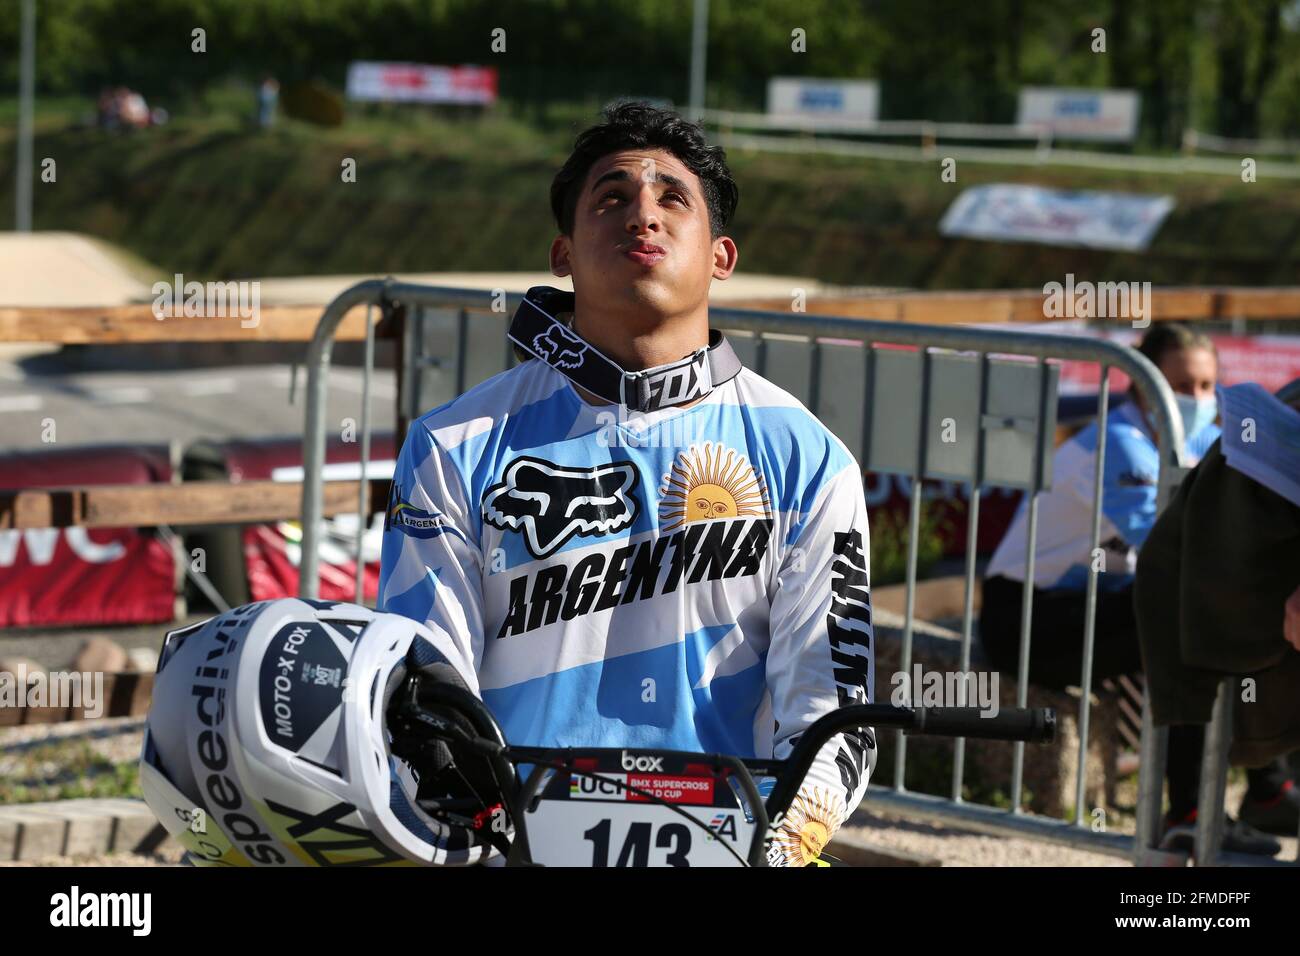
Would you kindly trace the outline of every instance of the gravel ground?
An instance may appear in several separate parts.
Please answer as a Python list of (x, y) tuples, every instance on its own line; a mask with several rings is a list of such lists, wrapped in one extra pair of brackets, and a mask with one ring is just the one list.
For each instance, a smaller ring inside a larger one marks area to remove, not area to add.
[[(57, 724), (34, 724), (0, 728), (0, 757), (7, 747), (31, 742), (53, 743), (63, 740), (84, 739), (99, 753), (114, 762), (137, 759), (143, 743), (143, 729), (134, 729), (142, 724), (143, 718), (137, 717), (107, 718), (91, 722), (76, 721)], [(93, 725), (93, 733), (87, 733)]]
[[(1131, 865), (1120, 858), (1032, 840), (1000, 837), (941, 824), (920, 823), (885, 815), (876, 815), (866, 824), (845, 828), (847, 832), (868, 843), (938, 860), (945, 866), (1047, 866), (1051, 867), (1096, 866), (1110, 867)], [(1132, 811), (1136, 798), (1136, 775), (1122, 781), (1115, 798), (1118, 805), (1107, 817), (1111, 831), (1131, 834), (1136, 831)], [(1246, 788), (1244, 774), (1234, 774), (1229, 780), (1224, 804), (1234, 817)], [(1276, 859), (1297, 860), (1297, 838), (1279, 837), (1283, 850)]]
[(1020, 838), (1005, 838), (937, 824), (919, 823), (880, 815), (864, 825), (846, 827), (845, 832), (873, 845), (938, 860), (944, 866), (1004, 866), (1095, 867), (1126, 866), (1130, 864), (1118, 858)]

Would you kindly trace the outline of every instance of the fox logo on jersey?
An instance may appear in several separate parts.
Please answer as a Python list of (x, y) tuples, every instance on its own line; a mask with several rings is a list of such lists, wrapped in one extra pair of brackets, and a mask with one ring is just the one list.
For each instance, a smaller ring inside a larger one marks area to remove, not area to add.
[(588, 468), (563, 466), (540, 459), (524, 456), (512, 461), (506, 468), (501, 482), (489, 488), (484, 496), (482, 509), (485, 522), (498, 529), (522, 531), (529, 552), (536, 558), (548, 557), (572, 537), (608, 534), (628, 528), (639, 514), (640, 505), (632, 490), (639, 477), (631, 461), (620, 461)]
[(545, 332), (534, 337), (532, 345), (534, 352), (551, 366), (560, 369), (575, 369), (582, 365), (588, 345), (580, 338), (563, 325), (554, 322)]

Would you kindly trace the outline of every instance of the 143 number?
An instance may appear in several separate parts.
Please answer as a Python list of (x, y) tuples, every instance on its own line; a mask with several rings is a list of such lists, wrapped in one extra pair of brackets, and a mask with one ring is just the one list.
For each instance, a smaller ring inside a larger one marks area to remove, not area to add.
[[(688, 827), (681, 823), (669, 823), (659, 826), (657, 834), (652, 833), (652, 824), (648, 822), (638, 822), (630, 824), (614, 867), (648, 867), (652, 836), (654, 847), (668, 849), (666, 863), (670, 866), (686, 867), (690, 865), (688, 858), (691, 846), (691, 834)], [(583, 833), (584, 838), (593, 844), (592, 867), (609, 867), (612, 823), (611, 819), (604, 819)]]

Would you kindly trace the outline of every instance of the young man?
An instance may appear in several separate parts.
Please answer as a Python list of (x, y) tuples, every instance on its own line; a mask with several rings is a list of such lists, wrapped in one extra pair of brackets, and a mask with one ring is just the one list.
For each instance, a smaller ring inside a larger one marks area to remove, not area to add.
[[(584, 131), (550, 189), (559, 233), (549, 251), (553, 274), (572, 277), (574, 293), (535, 287), (513, 318), (510, 333), (524, 362), (413, 422), (397, 464), (383, 550), (379, 607), (429, 624), (447, 658), (498, 717), (509, 742), (523, 745), (640, 747), (784, 757), (812, 721), (843, 704), (871, 701), (874, 678), (866, 513), (860, 468), (845, 446), (794, 398), (741, 365), (723, 336), (708, 326), (708, 296), (712, 279), (726, 280), (737, 266), (737, 244), (723, 233), (739, 199), (722, 151), (676, 114), (637, 103), (607, 109), (604, 123)], [(834, 737), (815, 762), (772, 847), (773, 864), (810, 863), (860, 800), (875, 762), (874, 736), (866, 729)]]

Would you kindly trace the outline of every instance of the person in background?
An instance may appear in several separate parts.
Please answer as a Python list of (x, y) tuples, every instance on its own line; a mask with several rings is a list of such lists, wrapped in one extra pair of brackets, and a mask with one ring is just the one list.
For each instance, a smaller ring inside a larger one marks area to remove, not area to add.
[[(1237, 814), (1257, 830), (1294, 837), (1300, 824), (1300, 794), (1287, 763), (1300, 745), (1300, 590), (1300, 500), (1230, 462), (1236, 431), (1247, 420), (1233, 405), (1237, 387), (1224, 390), (1226, 432), (1184, 479), (1148, 534), (1139, 554), (1134, 587), (1134, 605), (1152, 719), (1156, 727), (1169, 727), (1170, 821), (1164, 844), (1191, 846), (1197, 813), (1196, 794), (1205, 729), (1226, 678), (1242, 690), (1225, 698), (1232, 701), (1230, 765), (1246, 767), (1249, 784)], [(1261, 446), (1293, 443), (1293, 437), (1268, 431), (1259, 439)], [(1174, 768), (1184, 768), (1187, 779), (1174, 783)], [(1291, 397), (1288, 404), (1300, 412), (1300, 397)]]
[(151, 121), (151, 115), (145, 99), (141, 93), (122, 87), (119, 92), (118, 113), (123, 124), (131, 128), (138, 129), (148, 127)]
[[(1081, 686), (1087, 580), (1094, 561), (1098, 568), (1092, 683), (1143, 670), (1132, 592), (1138, 552), (1157, 517), (1159, 451), (1143, 399), (1134, 385), (1125, 401), (1112, 407), (1107, 420), (1099, 555), (1090, 552), (1098, 424), (1093, 422), (1060, 446), (1055, 453), (1052, 488), (1039, 494), (1031, 624), (1029, 682), (1056, 690)], [(1177, 322), (1152, 325), (1137, 349), (1159, 369), (1174, 393), (1183, 426), (1187, 464), (1194, 464), (1219, 436), (1217, 404), (1218, 356), (1211, 339)], [(1027, 500), (1022, 503), (986, 569), (982, 588), (981, 639), (989, 661), (1002, 673), (1018, 675), (1022, 603), (1025, 585)], [(1177, 826), (1195, 805), (1200, 761), (1199, 728), (1184, 726), (1171, 729), (1167, 775), (1173, 812), (1166, 827)], [(1280, 843), (1244, 824), (1230, 820), (1224, 847), (1239, 852), (1276, 855)], [(1256, 772), (1251, 783), (1260, 795), (1274, 786)]]
[(278, 100), (279, 84), (272, 76), (265, 74), (257, 90), (257, 102), (258, 122), (259, 128), (266, 129), (271, 127), (274, 123)]
[(120, 119), (118, 109), (116, 92), (106, 87), (101, 90), (97, 102), (97, 122), (101, 128), (110, 130), (115, 129), (120, 125)]

